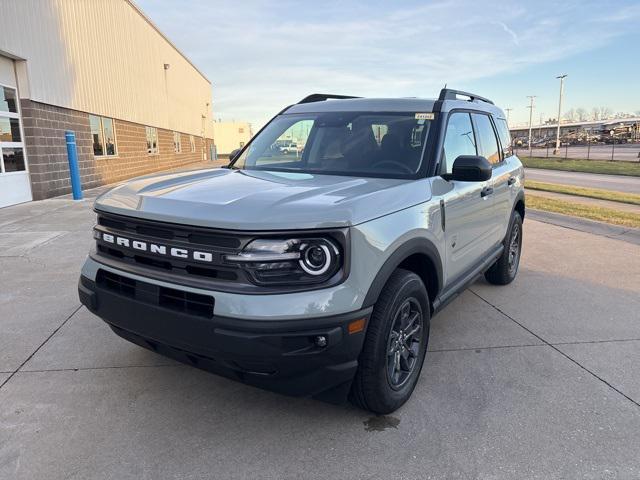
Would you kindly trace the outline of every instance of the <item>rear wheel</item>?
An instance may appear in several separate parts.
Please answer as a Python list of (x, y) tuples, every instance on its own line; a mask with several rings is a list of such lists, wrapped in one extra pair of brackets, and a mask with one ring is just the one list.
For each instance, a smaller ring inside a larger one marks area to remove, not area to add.
[(513, 211), (509, 229), (503, 243), (504, 247), (503, 252), (496, 262), (485, 272), (485, 278), (490, 283), (498, 285), (505, 285), (511, 283), (515, 278), (518, 271), (522, 247), (523, 229), (522, 219), (519, 212)]
[(407, 401), (415, 388), (424, 360), (428, 342), (430, 319), (429, 300), (426, 289), (420, 277), (409, 271), (398, 269), (391, 276), (374, 307), (363, 349), (359, 359), (359, 367), (353, 383), (350, 398), (355, 405), (378, 414), (386, 414), (394, 411)]

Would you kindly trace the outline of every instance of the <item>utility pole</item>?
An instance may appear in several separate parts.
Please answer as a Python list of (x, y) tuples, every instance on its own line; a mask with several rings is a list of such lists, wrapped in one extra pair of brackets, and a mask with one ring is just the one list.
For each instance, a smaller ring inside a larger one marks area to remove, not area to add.
[(530, 153), (531, 155), (532, 147), (532, 118), (534, 107), (534, 99), (537, 97), (534, 95), (526, 97), (530, 99), (530, 104), (527, 108), (531, 109), (530, 110), (529, 127), (529, 134), (528, 141)]
[(510, 108), (505, 108), (504, 110), (506, 113), (506, 117), (508, 127), (509, 126), (510, 114), (510, 112), (514, 109)]
[(556, 77), (558, 79), (560, 79), (560, 85), (559, 104), (557, 121), (556, 142), (554, 152), (555, 155), (559, 152), (560, 144), (560, 123), (561, 117), (563, 96), (564, 90), (564, 78), (567, 77), (567, 74), (563, 74)]
[(541, 113), (540, 113), (539, 130), (538, 134), (539, 138), (542, 138), (541, 131), (542, 130), (543, 116), (545, 114)]

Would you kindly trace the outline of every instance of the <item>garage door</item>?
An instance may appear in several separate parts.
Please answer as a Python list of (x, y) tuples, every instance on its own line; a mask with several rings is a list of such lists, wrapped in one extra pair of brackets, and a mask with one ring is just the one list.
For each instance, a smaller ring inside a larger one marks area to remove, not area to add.
[(0, 56), (0, 207), (32, 200), (27, 161), (24, 145), (24, 138), (20, 113), (20, 108), (14, 69), (12, 60), (5, 57)]

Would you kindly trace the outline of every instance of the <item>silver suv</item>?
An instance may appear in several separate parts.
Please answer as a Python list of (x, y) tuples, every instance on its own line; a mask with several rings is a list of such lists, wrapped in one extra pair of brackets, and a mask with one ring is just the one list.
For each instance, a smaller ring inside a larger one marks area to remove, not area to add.
[[(511, 149), (509, 132), (503, 111), (478, 95), (444, 89), (438, 99), (373, 99), (314, 94), (280, 112), (223, 168), (163, 174), (136, 179), (111, 190), (96, 200), (95, 248), (86, 259), (79, 282), (80, 300), (122, 337), (153, 351), (252, 385), (294, 395), (312, 396), (336, 403), (347, 399), (375, 413), (390, 413), (408, 400), (419, 378), (428, 344), (430, 318), (482, 273), (491, 284), (510, 284), (519, 269), (524, 211), (523, 166)], [(305, 147), (297, 158), (273, 147), (286, 139)]]

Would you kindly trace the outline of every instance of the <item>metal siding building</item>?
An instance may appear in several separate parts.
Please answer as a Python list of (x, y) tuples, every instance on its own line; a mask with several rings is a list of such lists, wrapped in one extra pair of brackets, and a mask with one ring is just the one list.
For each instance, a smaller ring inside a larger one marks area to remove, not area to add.
[(230, 154), (233, 150), (244, 147), (252, 137), (253, 133), (251, 124), (247, 122), (223, 122), (219, 121), (213, 123), (214, 144), (216, 148), (217, 154), (226, 156)]
[[(208, 79), (175, 47), (130, 0), (0, 0), (0, 91), (11, 97), (17, 86), (18, 107), (3, 107), (3, 96), (0, 92), (0, 150), (15, 147), (18, 137), (26, 149), (24, 175), (29, 175), (33, 197), (39, 199), (70, 191), (64, 146), (64, 129), (76, 131), (79, 148), (83, 186), (91, 187), (145, 173), (201, 161), (208, 155), (212, 136), (211, 85)], [(16, 202), (16, 197), (2, 194), (12, 189), (6, 178), (12, 173), (2, 167), (0, 182), (0, 206)], [(7, 116), (20, 116), (23, 135), (10, 136), (2, 131)], [(147, 145), (147, 136), (152, 139), (155, 131), (155, 149)], [(19, 187), (22, 201), (32, 196)]]

